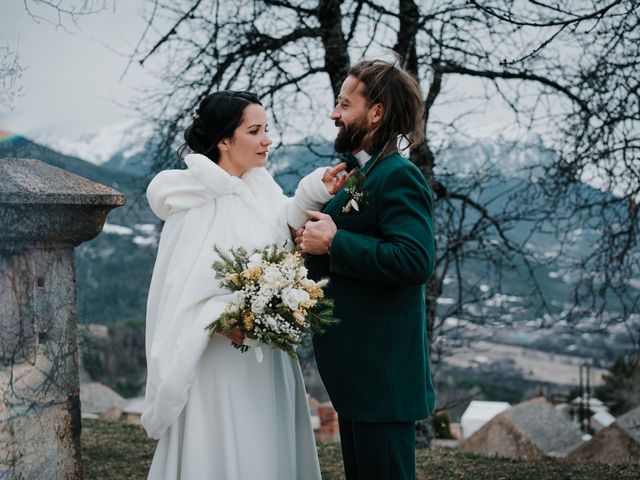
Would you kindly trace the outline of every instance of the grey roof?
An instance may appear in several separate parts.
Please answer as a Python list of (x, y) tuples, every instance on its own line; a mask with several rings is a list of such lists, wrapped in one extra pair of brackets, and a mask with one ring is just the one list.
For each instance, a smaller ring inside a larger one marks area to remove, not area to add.
[(556, 411), (552, 405), (546, 403), (532, 402), (524, 402), (513, 407), (504, 414), (525, 437), (529, 438), (545, 455), (554, 454), (565, 455), (582, 442), (582, 434), (579, 428), (567, 419), (565, 415)]
[(596, 413), (591, 417), (593, 421), (597, 422), (599, 424), (603, 427), (607, 427), (616, 421), (615, 417), (606, 411), (601, 411)]
[(107, 386), (99, 382), (90, 382), (81, 384), (80, 389), (81, 409), (82, 413), (87, 413), (102, 414), (114, 406), (121, 408), (125, 405), (126, 401), (124, 398)]
[(616, 421), (621, 428), (632, 438), (638, 443), (640, 443), (640, 405), (620, 417)]

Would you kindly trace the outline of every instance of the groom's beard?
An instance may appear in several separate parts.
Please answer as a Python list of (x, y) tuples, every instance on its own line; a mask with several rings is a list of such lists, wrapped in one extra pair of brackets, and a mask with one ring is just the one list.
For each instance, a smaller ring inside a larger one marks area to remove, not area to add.
[(367, 128), (364, 119), (347, 126), (342, 121), (336, 120), (335, 125), (342, 128), (337, 135), (334, 144), (335, 151), (339, 153), (344, 153), (351, 152), (357, 149), (361, 146), (363, 140), (367, 133)]

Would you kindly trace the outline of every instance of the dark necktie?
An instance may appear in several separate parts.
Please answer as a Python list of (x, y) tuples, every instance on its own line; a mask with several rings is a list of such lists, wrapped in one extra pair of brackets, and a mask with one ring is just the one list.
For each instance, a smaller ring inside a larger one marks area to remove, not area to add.
[(360, 166), (358, 159), (350, 152), (346, 152), (348, 153), (343, 153), (340, 157), (341, 162), (345, 162), (347, 166), (346, 167), (346, 171), (349, 172), (355, 168), (359, 168)]

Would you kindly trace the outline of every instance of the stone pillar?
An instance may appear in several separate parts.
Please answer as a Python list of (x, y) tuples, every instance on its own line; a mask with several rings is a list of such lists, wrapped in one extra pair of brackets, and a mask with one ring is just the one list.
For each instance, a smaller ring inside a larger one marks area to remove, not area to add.
[(0, 159), (0, 479), (81, 479), (80, 413), (77, 339), (75, 246), (94, 238), (101, 230), (109, 211), (125, 203), (125, 197), (119, 192), (36, 160), (22, 159)]

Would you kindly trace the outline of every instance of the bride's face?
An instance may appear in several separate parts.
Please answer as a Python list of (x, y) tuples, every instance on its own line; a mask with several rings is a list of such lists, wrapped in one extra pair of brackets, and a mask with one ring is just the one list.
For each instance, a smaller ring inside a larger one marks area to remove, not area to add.
[(231, 175), (240, 176), (251, 168), (265, 166), (269, 146), (272, 142), (267, 134), (267, 117), (263, 107), (256, 104), (251, 104), (244, 109), (242, 122), (236, 129), (232, 138), (223, 140), (217, 145), (221, 152), (219, 166), (228, 171)]

